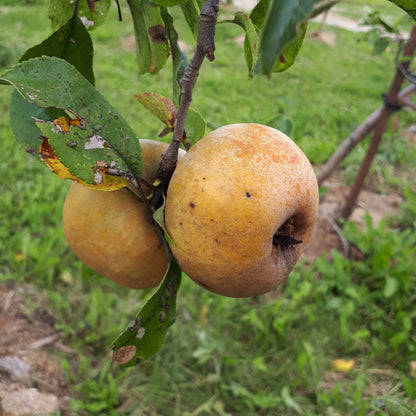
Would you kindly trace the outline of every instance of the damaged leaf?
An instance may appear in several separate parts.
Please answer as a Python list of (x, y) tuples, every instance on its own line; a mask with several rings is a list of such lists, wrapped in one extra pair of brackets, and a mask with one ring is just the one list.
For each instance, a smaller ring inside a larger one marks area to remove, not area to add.
[[(17, 65), (3, 75), (1, 82), (13, 85), (26, 101), (35, 106), (48, 109), (55, 108), (66, 114), (53, 120), (38, 118), (34, 120), (42, 133), (43, 145), (46, 149), (45, 139), (53, 150), (53, 163), (46, 164), (57, 166), (56, 159), (74, 176), (81, 182), (92, 185), (99, 185), (105, 189), (121, 186), (128, 181), (134, 182), (140, 175), (142, 163), (139, 142), (130, 127), (122, 117), (105, 99), (76, 69), (64, 60), (52, 57), (42, 57), (29, 60)], [(47, 161), (51, 151), (41, 156)], [(54, 169), (57, 174), (62, 169)]]
[(169, 98), (156, 93), (146, 92), (140, 93), (134, 96), (140, 103), (150, 111), (170, 129), (170, 132), (174, 130), (175, 123), (177, 111), (176, 107), (173, 103)]
[(121, 367), (130, 367), (141, 363), (161, 349), (165, 340), (168, 328), (174, 323), (176, 315), (176, 297), (181, 281), (181, 270), (176, 262), (172, 261), (165, 275), (164, 279), (156, 291), (146, 302), (142, 308), (138, 313), (132, 325), (127, 328), (113, 343), (113, 352), (112, 361), (118, 362)]
[(161, 16), (160, 8), (157, 4), (149, 2), (145, 0), (127, 0), (133, 20), (136, 42), (136, 52), (139, 69), (139, 74), (150, 73), (157, 73), (165, 64), (170, 52), (167, 38), (165, 32), (164, 22)]

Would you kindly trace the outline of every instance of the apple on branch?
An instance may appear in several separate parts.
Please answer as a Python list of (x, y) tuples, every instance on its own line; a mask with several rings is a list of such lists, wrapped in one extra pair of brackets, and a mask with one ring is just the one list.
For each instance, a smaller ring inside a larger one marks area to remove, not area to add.
[(213, 292), (230, 297), (247, 297), (262, 294), (272, 290), (285, 280), (301, 255), (303, 247), (310, 237), (318, 215), (319, 198), (317, 181), (312, 166), (300, 148), (282, 132), (266, 126), (255, 124), (235, 124), (222, 127), (208, 134), (193, 146), (179, 162), (168, 186), (165, 211), (165, 224), (172, 242), (170, 246), (173, 254), (182, 269), (190, 278), (203, 287)]

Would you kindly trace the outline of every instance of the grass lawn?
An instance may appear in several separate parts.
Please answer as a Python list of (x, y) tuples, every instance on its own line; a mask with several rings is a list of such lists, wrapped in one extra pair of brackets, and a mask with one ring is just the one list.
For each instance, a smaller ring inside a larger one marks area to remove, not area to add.
[[(56, 330), (62, 334), (62, 340), (75, 351), (72, 355), (62, 353), (61, 360), (72, 395), (71, 414), (88, 415), (159, 415), (174, 416), (231, 415), (326, 416), (412, 415), (403, 409), (416, 409), (416, 377), (410, 373), (411, 364), (416, 362), (416, 285), (415, 258), (416, 198), (414, 183), (415, 144), (400, 134), (414, 122), (414, 113), (406, 109), (398, 113), (400, 129), (390, 124), (372, 170), (376, 189), (403, 194), (406, 199), (394, 224), (388, 227), (385, 221), (375, 228), (368, 218), (366, 230), (359, 230), (351, 222), (344, 227), (345, 236), (362, 252), (361, 260), (348, 260), (333, 251), (331, 263), (322, 256), (311, 265), (299, 263), (285, 287), (274, 293), (250, 299), (230, 299), (208, 293), (185, 278), (178, 297), (178, 317), (161, 352), (139, 367), (123, 371), (110, 366), (109, 345), (137, 312), (146, 294), (119, 287), (83, 266), (74, 256), (65, 242), (61, 221), (62, 206), (69, 183), (59, 179), (15, 142), (8, 121), (8, 109), (12, 88), (0, 86), (0, 146), (2, 157), (0, 169), (0, 282), (30, 283), (46, 295)], [(330, 27), (325, 28), (336, 36), (336, 46), (329, 46), (310, 35), (318, 26), (312, 24), (297, 62), (287, 72), (268, 78), (248, 79), (241, 43), (241, 27), (222, 23), (217, 29), (216, 61), (205, 62), (196, 86), (192, 106), (206, 117), (209, 129), (236, 122), (256, 122), (281, 127), (290, 123), (293, 127), (290, 134), (316, 166), (324, 163), (356, 126), (382, 104), (381, 94), (387, 91), (394, 75), (394, 48), (381, 55), (372, 55), (372, 47), (357, 34)], [(163, 125), (134, 99), (134, 94), (147, 91), (171, 95), (171, 72), (168, 65), (158, 76), (145, 75), (138, 78), (135, 53), (131, 50), (132, 26), (126, 7), (122, 6), (123, 22), (119, 22), (114, 4), (108, 22), (91, 33), (95, 46), (94, 68), (97, 88), (123, 115), (140, 138), (155, 138)], [(0, 1), (0, 63), (4, 69), (14, 63), (24, 51), (50, 34), (46, 3), (42, 1), (20, 6)], [(342, 180), (349, 183), (353, 180), (366, 149), (364, 142), (344, 161), (339, 173)], [(179, 23), (179, 34), (189, 57), (192, 53), (193, 39), (187, 28)], [(333, 371), (333, 359), (353, 360), (354, 366), (349, 372)], [(171, 10), (178, 22), (181, 11)]]

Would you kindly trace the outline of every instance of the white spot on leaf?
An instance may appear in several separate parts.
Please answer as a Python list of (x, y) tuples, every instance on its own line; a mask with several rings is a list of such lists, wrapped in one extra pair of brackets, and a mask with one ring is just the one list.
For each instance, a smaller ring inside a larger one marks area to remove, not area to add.
[(84, 148), (88, 150), (91, 149), (98, 149), (111, 148), (111, 147), (106, 140), (102, 137), (98, 135), (94, 135), (89, 138), (89, 140), (85, 143)]
[(144, 337), (146, 330), (144, 327), (140, 327), (138, 331), (136, 336), (138, 339), (142, 339)]

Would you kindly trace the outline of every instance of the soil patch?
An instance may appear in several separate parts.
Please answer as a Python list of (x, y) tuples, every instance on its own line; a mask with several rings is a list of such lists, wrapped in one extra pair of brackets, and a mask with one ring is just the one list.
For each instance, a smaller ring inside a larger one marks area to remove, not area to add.
[[(18, 403), (30, 396), (31, 400), (38, 403), (31, 403), (32, 414), (39, 414), (36, 409), (40, 411), (48, 411), (47, 406), (53, 405), (60, 410), (62, 415), (69, 414), (70, 392), (60, 362), (59, 354), (70, 354), (71, 350), (59, 342), (60, 334), (53, 329), (53, 318), (47, 311), (43, 297), (31, 285), (19, 286), (8, 283), (0, 285), (0, 415), (3, 411), (8, 415), (19, 414), (22, 403)], [(31, 311), (24, 305), (31, 304)]]
[[(336, 222), (350, 189), (349, 187), (337, 182), (324, 183), (328, 188), (326, 194), (321, 198), (319, 212), (319, 217), (313, 234), (310, 240), (306, 245), (303, 257), (311, 261), (325, 253), (329, 254), (331, 249), (335, 249), (343, 253), (348, 256), (360, 257), (360, 253), (354, 252), (354, 247), (351, 247), (348, 242), (342, 239), (340, 235), (340, 230)], [(383, 218), (390, 218), (398, 214), (399, 206), (404, 199), (397, 194), (383, 195), (372, 192), (366, 190), (362, 190), (357, 201), (357, 205), (352, 214), (349, 220), (358, 224), (360, 228), (365, 229), (365, 223), (364, 218), (367, 211), (372, 218), (374, 227), (376, 227)]]

